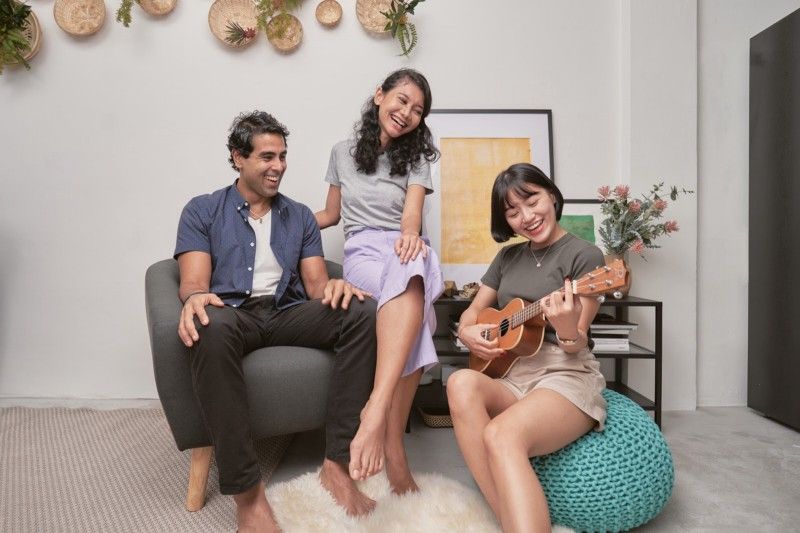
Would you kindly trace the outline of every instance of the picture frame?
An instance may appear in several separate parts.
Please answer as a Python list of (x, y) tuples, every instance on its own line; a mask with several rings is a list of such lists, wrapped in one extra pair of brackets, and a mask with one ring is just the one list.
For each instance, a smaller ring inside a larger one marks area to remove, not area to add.
[(553, 150), (553, 119), (551, 109), (433, 109), (425, 120), (442, 155), (431, 167), (434, 192), (427, 197), (424, 218), (424, 230), (440, 258), (444, 279), (456, 281), (458, 287), (469, 282), (478, 281), (499, 249), (509, 243), (497, 243), (491, 238), (489, 201), (493, 182), (499, 172), (513, 163), (526, 162), (534, 164), (555, 182)]
[[(577, 236), (594, 244), (602, 249), (601, 239), (599, 233), (600, 223), (602, 219), (602, 214), (601, 207), (602, 201), (598, 199), (565, 199), (560, 223), (564, 228)], [(591, 234), (586, 226), (591, 218)]]

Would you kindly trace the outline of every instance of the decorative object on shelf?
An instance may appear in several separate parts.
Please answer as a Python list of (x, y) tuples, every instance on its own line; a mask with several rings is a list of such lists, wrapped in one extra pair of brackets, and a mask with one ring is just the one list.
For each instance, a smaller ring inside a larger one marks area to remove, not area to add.
[(101, 28), (104, 23), (106, 15), (106, 8), (103, 0), (56, 0), (53, 8), (55, 21), (62, 30), (71, 35), (78, 37), (83, 37), (91, 35), (95, 33)]
[(121, 4), (116, 13), (116, 20), (121, 23), (127, 28), (130, 24), (132, 19), (131, 14), (132, 7), (135, 1), (144, 11), (153, 16), (162, 16), (171, 12), (175, 7), (177, 0), (121, 0)]
[(14, 0), (0, 0), (0, 74), (2, 74), (4, 66), (8, 65), (23, 64), (27, 70), (31, 68), (28, 62), (38, 51), (41, 40), (41, 27), (36, 16), (28, 5)]
[(466, 283), (458, 293), (461, 298), (472, 299), (476, 295), (478, 291), (480, 286), (477, 282), (469, 282), (471, 283)]
[(446, 297), (450, 298), (454, 296), (454, 294), (458, 292), (458, 289), (455, 281), (451, 280), (444, 280), (444, 289), (443, 293)]
[[(619, 258), (624, 260), (630, 273), (630, 266), (627, 261), (628, 252), (639, 254), (644, 259), (643, 251), (647, 248), (660, 248), (654, 242), (656, 238), (676, 232), (679, 228), (676, 220), (661, 221), (668, 203), (660, 194), (664, 186), (663, 182), (654, 185), (648, 193), (642, 195), (642, 199), (631, 199), (629, 185), (618, 185), (612, 190), (610, 186), (602, 186), (598, 190), (601, 202), (601, 211), (604, 217), (598, 230), (606, 256), (606, 263)], [(694, 191), (679, 188), (672, 186), (668, 196), (673, 202), (682, 194), (692, 194)], [(612, 293), (615, 298), (622, 298), (630, 290), (630, 276), (627, 285)]]
[(331, 28), (336, 26), (340, 22), (342, 15), (342, 6), (335, 0), (322, 0), (317, 6), (315, 13), (316, 19), (324, 26)]
[(388, 21), (385, 25), (384, 30), (389, 32), (400, 44), (402, 52), (401, 55), (408, 56), (413, 49), (417, 45), (418, 38), (415, 25), (409, 21), (409, 15), (413, 15), (417, 5), (426, 0), (391, 0), (390, 10), (381, 13)]
[(272, 18), (267, 25), (266, 30), (267, 38), (272, 45), (280, 51), (286, 53), (293, 51), (300, 44), (303, 34), (303, 29), (299, 20), (293, 15), (289, 13), (280, 13)]
[(258, 32), (257, 25), (257, 13), (252, 0), (216, 0), (209, 10), (208, 20), (211, 31), (219, 40), (230, 46), (239, 48), (244, 47), (251, 43)]
[(173, 11), (177, 3), (177, 0), (137, 0), (137, 1), (144, 11), (153, 16), (163, 16)]

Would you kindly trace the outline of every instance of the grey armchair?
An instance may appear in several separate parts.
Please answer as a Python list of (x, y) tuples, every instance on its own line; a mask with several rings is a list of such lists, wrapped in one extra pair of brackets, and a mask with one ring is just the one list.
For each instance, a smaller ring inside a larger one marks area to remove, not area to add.
[[(212, 452), (211, 441), (204, 424), (193, 390), (190, 370), (185, 347), (177, 336), (177, 330), (181, 304), (178, 298), (179, 276), (177, 262), (171, 258), (155, 263), (147, 269), (145, 280), (146, 311), (157, 391), (178, 450), (192, 449), (186, 508), (193, 512), (203, 507)], [(297, 347), (270, 347), (257, 350), (244, 357), (243, 364), (250, 409), (250, 419), (253, 437), (257, 439), (309, 430), (323, 426), (334, 355), (329, 351)], [(326, 261), (328, 272), (331, 277), (342, 278), (341, 265)]]

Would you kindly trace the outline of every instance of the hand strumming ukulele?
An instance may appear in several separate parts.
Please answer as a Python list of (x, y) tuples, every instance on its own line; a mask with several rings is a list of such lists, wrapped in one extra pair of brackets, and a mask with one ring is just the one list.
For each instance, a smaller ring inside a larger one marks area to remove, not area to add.
[[(543, 305), (549, 295), (532, 303), (527, 303), (519, 298), (514, 299), (499, 311), (492, 308), (483, 309), (478, 315), (477, 323), (498, 325), (481, 332), (482, 337), (487, 340), (499, 339), (499, 348), (506, 350), (505, 354), (492, 360), (486, 360), (470, 352), (469, 359), (469, 367), (494, 378), (504, 377), (520, 357), (532, 355), (538, 352), (543, 341), (546, 322), (543, 315)], [(628, 273), (622, 260), (618, 259), (608, 265), (597, 268), (572, 283), (572, 291), (575, 296), (592, 296), (608, 292), (625, 285)]]

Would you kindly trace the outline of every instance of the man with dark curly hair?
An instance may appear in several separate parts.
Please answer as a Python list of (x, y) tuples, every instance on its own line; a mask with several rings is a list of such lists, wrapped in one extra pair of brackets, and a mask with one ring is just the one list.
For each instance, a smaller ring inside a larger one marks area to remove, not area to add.
[(221, 493), (235, 496), (239, 531), (278, 531), (278, 526), (267, 501), (250, 435), (247, 398), (242, 370), (242, 358), (258, 347), (288, 345), (333, 349), (336, 354), (326, 421), (326, 455), (319, 475), (323, 485), (351, 516), (368, 513), (375, 503), (359, 491), (348, 472), (350, 445), (359, 428), (360, 412), (369, 397), (375, 369), (375, 303), (362, 292), (343, 281), (327, 278), (319, 228), (309, 208), (277, 192), (287, 166), (286, 128), (268, 113), (257, 111), (236, 117), (228, 140), (229, 160), (239, 176), (231, 186), (192, 199), (181, 212), (175, 254), (180, 270), (180, 299), (184, 303), (177, 333), (187, 347), (195, 392), (214, 445)]

